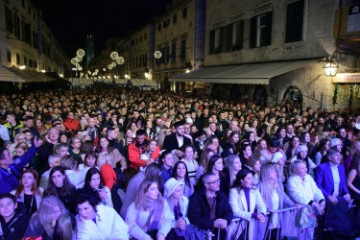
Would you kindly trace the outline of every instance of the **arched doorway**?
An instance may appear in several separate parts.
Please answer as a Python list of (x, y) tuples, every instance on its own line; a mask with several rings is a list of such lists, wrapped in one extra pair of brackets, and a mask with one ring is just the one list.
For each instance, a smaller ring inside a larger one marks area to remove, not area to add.
[(291, 86), (289, 87), (288, 87), (283, 96), (283, 98), (286, 102), (287, 101), (291, 100), (290, 101), (301, 106), (303, 101), (303, 96), (301, 92), (297, 87)]
[(253, 95), (253, 100), (256, 102), (261, 103), (261, 102), (263, 103), (267, 101), (267, 91), (265, 87), (261, 85), (257, 85), (255, 88)]

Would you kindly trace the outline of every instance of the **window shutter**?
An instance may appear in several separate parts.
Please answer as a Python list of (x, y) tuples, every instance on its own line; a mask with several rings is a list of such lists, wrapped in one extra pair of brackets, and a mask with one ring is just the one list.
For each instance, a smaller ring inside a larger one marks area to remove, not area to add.
[(271, 44), (272, 28), (272, 12), (268, 12), (266, 18), (266, 29), (264, 42), (264, 46), (270, 45)]
[(215, 30), (211, 30), (213, 31), (210, 31), (209, 46), (209, 52), (210, 56), (212, 54), (214, 54), (215, 46)]
[(251, 17), (250, 24), (250, 48), (255, 48), (256, 46), (256, 33), (257, 27), (256, 23), (257, 21), (257, 17), (253, 17), (252, 19)]

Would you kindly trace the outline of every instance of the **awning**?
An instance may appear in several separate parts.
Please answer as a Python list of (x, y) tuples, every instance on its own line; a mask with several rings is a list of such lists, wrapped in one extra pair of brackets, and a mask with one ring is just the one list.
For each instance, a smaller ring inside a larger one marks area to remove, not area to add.
[(314, 62), (316, 60), (304, 60), (302, 61), (292, 61), (280, 62), (260, 63), (226, 66), (208, 67), (204, 67), (196, 70), (187, 74), (186, 73), (175, 76), (169, 79), (169, 81), (186, 82), (186, 81), (201, 82), (213, 83), (228, 84), (261, 84), (265, 85), (269, 84), (270, 79), (274, 77), (297, 69)]
[(27, 69), (21, 70), (15, 67), (7, 68), (0, 66), (0, 81), (13, 82), (46, 82), (55, 80), (55, 79), (43, 73)]
[(8, 70), (8, 69), (1, 66), (0, 67), (0, 82), (25, 82), (25, 80), (19, 76), (12, 72)]

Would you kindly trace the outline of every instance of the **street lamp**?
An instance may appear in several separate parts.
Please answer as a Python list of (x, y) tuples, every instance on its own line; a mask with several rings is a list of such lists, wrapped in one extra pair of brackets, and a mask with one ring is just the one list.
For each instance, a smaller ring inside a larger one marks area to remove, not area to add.
[(337, 76), (336, 75), (339, 67), (337, 63), (336, 63), (331, 60), (329, 60), (325, 65), (323, 68), (324, 68), (325, 75), (329, 77)]

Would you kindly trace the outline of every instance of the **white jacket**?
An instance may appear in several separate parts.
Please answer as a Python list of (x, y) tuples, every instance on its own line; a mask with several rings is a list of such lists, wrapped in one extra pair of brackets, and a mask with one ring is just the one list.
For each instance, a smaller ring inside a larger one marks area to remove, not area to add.
[[(129, 206), (125, 220), (129, 227), (129, 233), (133, 238), (141, 240), (150, 240), (151, 238), (147, 233), (147, 228), (146, 223), (150, 213), (150, 211), (146, 211), (137, 209), (136, 210), (135, 203), (133, 203)], [(172, 226), (173, 216), (168, 205), (167, 201), (163, 200), (164, 206), (162, 215), (160, 220), (158, 232), (159, 233), (166, 237), (170, 231)], [(150, 222), (153, 220), (152, 218)]]
[[(244, 191), (241, 188), (240, 192), (237, 188), (231, 188), (229, 194), (229, 202), (233, 212), (235, 218), (245, 219), (247, 221), (242, 221), (242, 228), (245, 229), (248, 221), (249, 222), (248, 229), (247, 228), (248, 234), (248, 239), (256, 239), (255, 229), (255, 223), (257, 223), (255, 219), (251, 218), (252, 214), (257, 210), (256, 212), (266, 214), (266, 206), (262, 198), (258, 188), (251, 189), (249, 193), (249, 200), (250, 206), (248, 207)], [(263, 224), (262, 222), (258, 224)]]
[(92, 219), (84, 220), (79, 214), (76, 216), (77, 224), (77, 240), (118, 240), (120, 239), (125, 240), (129, 240), (128, 231), (128, 226), (120, 216), (113, 208), (101, 204), (96, 206), (97, 211), (96, 218), (96, 224)]

